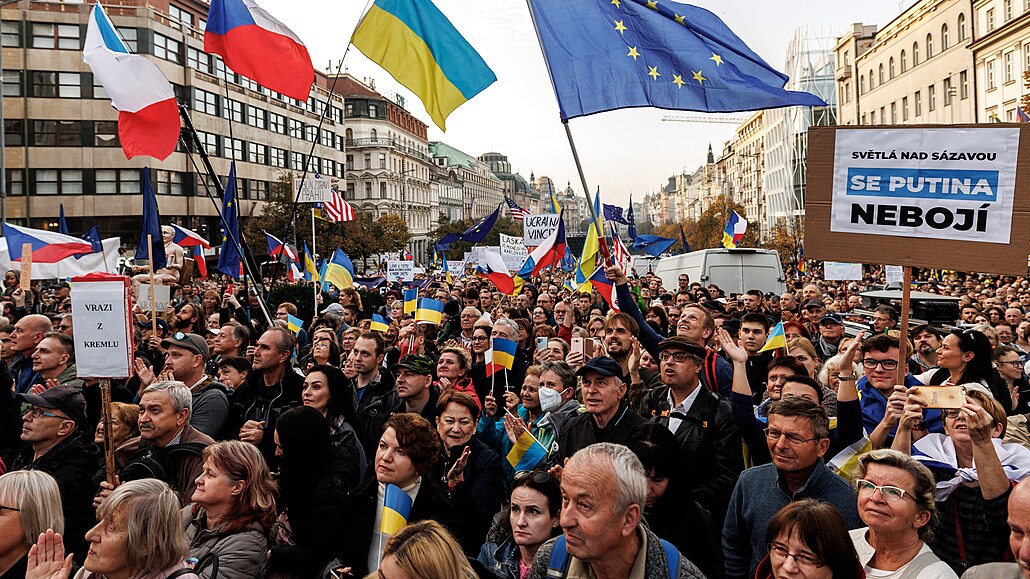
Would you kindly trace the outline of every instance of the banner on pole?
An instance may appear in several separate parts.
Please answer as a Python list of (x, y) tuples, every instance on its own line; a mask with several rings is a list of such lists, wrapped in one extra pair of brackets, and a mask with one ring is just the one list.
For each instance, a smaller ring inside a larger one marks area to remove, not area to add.
[(309, 176), (303, 179), (303, 189), (302, 186), (302, 177), (294, 178), (294, 188), (297, 203), (326, 203), (331, 202), (331, 183), (329, 179)]
[(170, 301), (170, 287), (163, 285), (154, 285), (154, 298), (155, 304), (151, 307), (151, 298), (150, 285), (141, 283), (138, 297), (136, 303), (137, 307), (146, 312), (153, 310), (161, 313), (165, 311)]
[(834, 262), (826, 261), (824, 264), (824, 279), (831, 281), (844, 281), (863, 280), (862, 263), (852, 263)]
[(72, 314), (80, 330), (74, 334), (74, 346), (77, 375), (81, 377), (116, 378), (127, 378), (132, 375), (133, 350), (130, 325), (130, 285), (127, 277), (107, 274), (92, 274), (84, 277), (73, 278), (71, 292)]
[(551, 235), (552, 232), (558, 227), (560, 216), (559, 214), (528, 215), (524, 221), (524, 234), (523, 238), (525, 247), (529, 248), (533, 248), (538, 246)]

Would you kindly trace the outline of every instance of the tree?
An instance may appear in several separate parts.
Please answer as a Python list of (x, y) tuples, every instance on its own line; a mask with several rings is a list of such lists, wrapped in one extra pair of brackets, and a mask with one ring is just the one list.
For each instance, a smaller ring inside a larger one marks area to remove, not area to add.
[[(737, 203), (727, 201), (721, 194), (699, 218), (695, 224), (684, 224), (688, 242), (693, 250), (722, 247), (722, 237), (729, 217), (734, 210), (742, 217), (748, 218), (743, 206)], [(759, 232), (759, 224), (755, 223), (754, 225), (749, 225), (742, 240), (738, 245), (742, 247), (758, 247)]]
[(792, 271), (797, 265), (797, 258), (803, 242), (804, 217), (778, 219), (771, 232), (770, 239), (765, 247), (778, 251), (779, 255), (784, 267), (784, 271)]

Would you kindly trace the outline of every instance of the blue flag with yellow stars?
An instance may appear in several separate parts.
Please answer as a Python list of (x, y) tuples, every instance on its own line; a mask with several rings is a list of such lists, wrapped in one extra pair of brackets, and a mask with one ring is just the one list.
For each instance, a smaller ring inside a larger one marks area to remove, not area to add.
[(223, 222), (222, 233), (222, 244), (216, 270), (237, 280), (241, 278), (241, 257), (239, 250), (240, 235), (236, 195), (235, 160), (230, 165), (230, 171), (223, 198), (222, 218)]
[(447, 234), (435, 245), (446, 252), (455, 241), (464, 241), (473, 244), (481, 243), (496, 223), (500, 212), (500, 204), (493, 212), (461, 234)]
[(813, 94), (784, 90), (788, 77), (774, 69), (755, 53), (714, 14), (699, 7), (663, 0), (530, 0), (534, 20), (563, 120), (620, 108), (642, 107), (713, 112), (745, 111), (790, 106), (828, 106), (823, 100)]

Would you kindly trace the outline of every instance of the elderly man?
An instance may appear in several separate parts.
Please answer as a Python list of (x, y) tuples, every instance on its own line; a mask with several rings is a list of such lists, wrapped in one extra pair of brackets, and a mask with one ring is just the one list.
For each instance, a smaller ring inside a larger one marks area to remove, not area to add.
[(32, 314), (23, 317), (16, 323), (10, 337), (10, 348), (15, 353), (13, 359), (9, 362), (8, 370), (14, 380), (16, 393), (25, 393), (39, 380), (39, 373), (33, 369), (33, 363), (32, 357), (38, 345), (42, 341), (46, 334), (52, 331), (52, 322), (44, 315)]
[(49, 386), (58, 385), (65, 385), (81, 389), (85, 383), (77, 377), (74, 361), (74, 343), (70, 336), (55, 332), (50, 332), (41, 340), (32, 356), (33, 370), (39, 373), (40, 377), (39, 382), (33, 387), (34, 391), (41, 391)]
[(1011, 491), (1008, 500), (1008, 524), (1010, 529), (1009, 546), (1016, 562), (1012, 563), (1004, 563), (1000, 562), (978, 565), (970, 568), (964, 572), (961, 579), (1030, 579), (1030, 483), (1025, 479)]
[(582, 379), (582, 396), (586, 411), (568, 421), (565, 427), (558, 435), (558, 452), (561, 459), (569, 458), (579, 450), (597, 442), (610, 442), (624, 445), (635, 427), (646, 422), (644, 418), (632, 411), (624, 400), (628, 386), (622, 381), (622, 369), (611, 357), (599, 356), (588, 361), (577, 373)]
[(561, 479), (562, 494), (565, 499), (560, 518), (563, 534), (543, 544), (537, 552), (529, 573), (530, 579), (559, 578), (581, 578), (676, 579), (705, 577), (700, 570), (669, 543), (657, 537), (640, 522), (647, 493), (647, 481), (642, 464), (628, 448), (619, 444), (599, 443), (584, 448), (570, 458)]
[(237, 322), (231, 322), (221, 326), (211, 348), (213, 354), (208, 363), (206, 373), (214, 376), (217, 372), (217, 364), (223, 359), (236, 356), (245, 356), (250, 335), (247, 327)]

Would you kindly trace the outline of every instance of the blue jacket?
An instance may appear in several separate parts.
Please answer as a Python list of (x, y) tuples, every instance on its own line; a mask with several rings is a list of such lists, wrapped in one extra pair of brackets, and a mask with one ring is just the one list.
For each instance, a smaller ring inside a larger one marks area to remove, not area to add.
[(478, 559), (497, 579), (520, 579), (519, 566), (521, 556), (518, 546), (510, 536), (499, 544), (491, 542), (485, 543), (481, 548)]
[[(862, 409), (864, 427), (869, 434), (879, 425), (885, 414), (888, 399), (876, 388), (870, 384), (867, 378), (863, 376), (856, 384), (859, 390)], [(930, 432), (944, 433), (941, 412), (935, 409), (926, 409), (924, 417)], [(923, 385), (912, 374), (906, 374), (905, 385), (910, 387)], [(895, 436), (893, 429), (889, 437)]]
[[(510, 487), (514, 474), (514, 469), (506, 458), (513, 446), (506, 433), (503, 420), (488, 416), (484, 413), (480, 417), (477, 427), (477, 435), (480, 440), (500, 455), (505, 477), (505, 489)], [(555, 448), (556, 435), (554, 426), (549, 419), (550, 413), (543, 413), (535, 423), (530, 421), (528, 412), (521, 403), (517, 409), (517, 415), (525, 421), (531, 433), (536, 439), (548, 452), (549, 459)]]
[(745, 470), (740, 476), (732, 494), (723, 529), (723, 543), (727, 579), (749, 579), (754, 576), (757, 566), (767, 553), (765, 542), (766, 529), (773, 516), (783, 507), (796, 500), (814, 498), (833, 504), (841, 513), (850, 530), (865, 526), (857, 512), (857, 493), (846, 480), (830, 471), (821, 458), (806, 483), (796, 492), (790, 493), (774, 464), (766, 464)]

